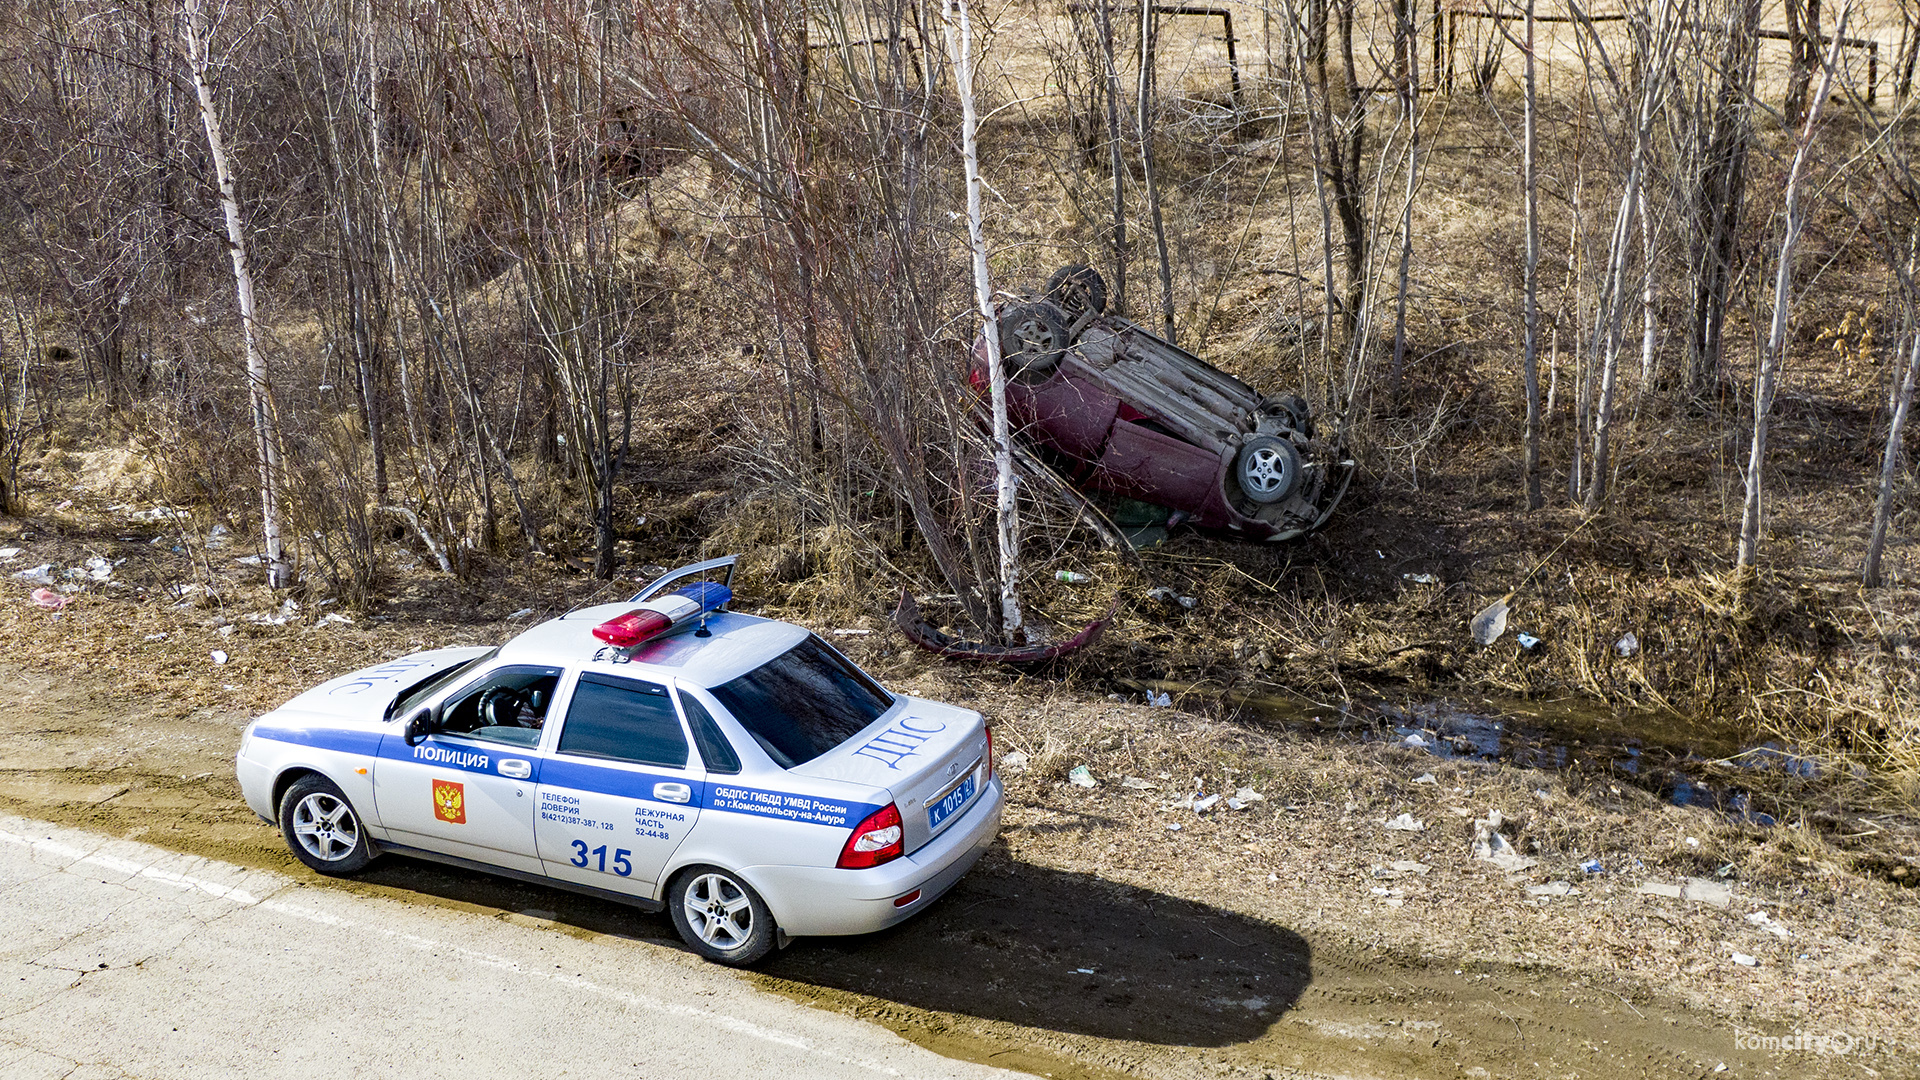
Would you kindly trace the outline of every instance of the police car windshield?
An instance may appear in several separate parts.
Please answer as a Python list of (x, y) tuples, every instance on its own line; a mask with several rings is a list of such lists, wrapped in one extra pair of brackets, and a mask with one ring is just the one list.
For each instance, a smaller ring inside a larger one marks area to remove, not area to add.
[(871, 724), (893, 705), (892, 696), (813, 634), (777, 658), (710, 691), (781, 766), (788, 769), (821, 756)]
[(461, 674), (493, 658), (500, 650), (496, 647), (486, 653), (442, 671), (430, 675), (402, 691), (387, 708), (383, 718), (390, 719), (397, 715), (406, 715)]

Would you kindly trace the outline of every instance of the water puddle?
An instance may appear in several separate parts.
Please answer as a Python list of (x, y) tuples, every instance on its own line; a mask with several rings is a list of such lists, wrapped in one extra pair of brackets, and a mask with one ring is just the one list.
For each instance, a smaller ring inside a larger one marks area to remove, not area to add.
[[(1221, 712), (1230, 717), (1274, 723), (1293, 731), (1364, 742), (1393, 742), (1445, 760), (1497, 762), (1549, 771), (1575, 771), (1610, 783), (1638, 787), (1674, 804), (1711, 810), (1757, 826), (1775, 826), (1788, 794), (1823, 778), (1824, 765), (1777, 742), (1743, 743), (1726, 728), (1661, 714), (1612, 711), (1583, 702), (1356, 702), (1343, 708), (1318, 705), (1279, 695), (1233, 694), (1220, 701)], [(1191, 691), (1193, 687), (1170, 683), (1150, 683), (1154, 691)]]

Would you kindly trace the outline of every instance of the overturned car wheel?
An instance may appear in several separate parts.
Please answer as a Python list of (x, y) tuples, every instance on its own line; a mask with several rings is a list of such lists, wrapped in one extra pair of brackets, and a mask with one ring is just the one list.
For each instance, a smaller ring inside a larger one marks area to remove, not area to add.
[(1066, 321), (1060, 309), (1051, 303), (1038, 302), (1010, 306), (999, 313), (1000, 341), (1005, 370), (1014, 378), (1039, 378), (1049, 373), (1057, 366), (1064, 351), (1068, 346)]
[(1302, 471), (1302, 464), (1298, 451), (1290, 442), (1271, 435), (1256, 435), (1246, 441), (1236, 458), (1235, 477), (1241, 489), (1254, 503), (1271, 504), (1286, 498), (1296, 487)]
[(1102, 276), (1089, 265), (1071, 264), (1060, 268), (1049, 278), (1046, 288), (1046, 297), (1070, 316), (1075, 317), (1089, 311), (1097, 315), (1106, 313), (1108, 301), (1107, 287)]

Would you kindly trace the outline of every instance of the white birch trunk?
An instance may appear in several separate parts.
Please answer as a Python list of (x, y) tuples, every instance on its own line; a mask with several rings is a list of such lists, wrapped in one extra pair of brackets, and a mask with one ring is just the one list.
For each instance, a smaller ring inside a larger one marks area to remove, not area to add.
[(271, 588), (285, 588), (292, 584), (292, 571), (284, 555), (277, 490), (279, 436), (271, 399), (266, 358), (259, 345), (254, 290), (248, 261), (245, 231), (232, 174), (226, 154), (219, 115), (207, 74), (210, 63), (207, 21), (202, 0), (184, 0), (182, 34), (185, 56), (208, 141), (226, 227), (243, 335), (249, 395), (259, 463), (265, 552)]
[(1882, 583), (1880, 566), (1889, 527), (1894, 493), (1894, 482), (1901, 454), (1903, 433), (1915, 393), (1916, 380), (1920, 378), (1920, 328), (1915, 328), (1904, 374), (1894, 393), (1889, 430), (1883, 456), (1878, 493), (1867, 552), (1863, 563), (1862, 580), (1867, 587), (1877, 587)]
[(999, 326), (992, 293), (983, 228), (983, 218), (977, 142), (978, 119), (975, 106), (969, 0), (955, 0), (942, 12), (947, 48), (955, 66), (957, 89), (962, 107), (962, 147), (967, 193), (967, 227), (977, 305), (982, 317), (989, 375), (996, 482), (997, 535), (1000, 559), (999, 592), (1003, 637), (1013, 641), (1024, 624), (1018, 592), (1020, 574), (1019, 529), (1013, 456), (1006, 396), (1006, 376), (1001, 354)]
[(1528, 0), (1526, 10), (1523, 177), (1525, 217), (1524, 383), (1526, 398), (1524, 481), (1527, 508), (1534, 511), (1543, 505), (1540, 476), (1541, 397), (1539, 374), (1539, 334), (1538, 279), (1539, 256), (1537, 152), (1537, 93), (1535, 51), (1535, 1)]
[(1772, 318), (1754, 390), (1754, 423), (1745, 475), (1745, 496), (1735, 569), (1746, 571), (1753, 566), (1762, 527), (1762, 476), (1769, 419), (1791, 308), (1793, 255), (1806, 219), (1798, 197), (1812, 140), (1831, 89), (1849, 11), (1843, 9), (1832, 34), (1832, 45), (1825, 61), (1818, 90), (1808, 109), (1785, 186), (1785, 229), (1775, 275)]

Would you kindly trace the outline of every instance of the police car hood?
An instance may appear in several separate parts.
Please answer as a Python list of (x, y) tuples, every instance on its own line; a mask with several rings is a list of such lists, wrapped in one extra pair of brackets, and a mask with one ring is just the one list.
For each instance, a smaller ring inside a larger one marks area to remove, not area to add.
[(456, 666), (491, 652), (486, 647), (462, 647), (419, 652), (334, 678), (301, 694), (281, 707), (279, 713), (299, 712), (330, 718), (380, 720), (391, 702), (403, 692)]

